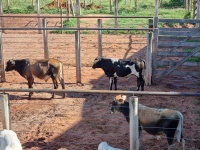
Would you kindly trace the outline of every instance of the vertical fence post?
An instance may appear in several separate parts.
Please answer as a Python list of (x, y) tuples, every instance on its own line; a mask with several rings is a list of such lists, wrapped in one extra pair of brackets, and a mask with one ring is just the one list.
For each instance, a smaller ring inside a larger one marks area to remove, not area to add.
[(78, 18), (80, 15), (80, 1), (78, 0), (76, 0), (76, 9), (77, 23), (77, 27), (79, 30), (80, 26), (80, 18)]
[[(102, 56), (102, 30), (98, 30), (98, 56)], [(98, 19), (98, 28), (102, 28), (102, 19)]]
[(46, 28), (47, 28), (47, 21), (45, 17), (43, 20), (43, 29), (44, 27), (43, 32), (44, 46), (44, 57), (45, 59), (49, 58), (48, 45), (48, 32)]
[(139, 150), (139, 124), (138, 117), (139, 119), (138, 114), (138, 97), (134, 96), (131, 96), (129, 99), (129, 119), (130, 135), (130, 150)]
[(60, 5), (60, 10), (61, 22), (61, 26), (62, 30), (61, 28), (61, 34), (63, 34), (63, 20), (62, 15), (63, 17), (62, 5)]
[(76, 51), (75, 49), (76, 53), (76, 79), (77, 83), (80, 83), (81, 85), (81, 68), (80, 53), (80, 31), (76, 31), (75, 34), (75, 45)]
[(146, 61), (147, 66), (146, 67), (146, 76), (145, 80), (146, 79), (145, 83), (147, 84), (145, 85), (151, 85), (152, 70), (152, 44), (153, 40), (152, 36), (153, 38), (152, 34), (153, 36), (152, 32), (149, 32), (147, 36), (148, 36), (147, 39), (147, 50), (146, 59), (147, 63)]
[(158, 17), (158, 0), (155, 0), (155, 17)]
[[(117, 19), (118, 15), (118, 0), (115, 0), (115, 11), (114, 11), (116, 19), (115, 17), (115, 28), (118, 28), (118, 17)], [(113, 31), (115, 32), (116, 35), (118, 32), (118, 30)]]
[(0, 73), (1, 78), (0, 76), (0, 82), (5, 82), (6, 81), (5, 77), (5, 73), (4, 69), (5, 71), (4, 67), (5, 69), (4, 64), (4, 58), (3, 45), (2, 36), (2, 32), (0, 32), (0, 60), (1, 58), (0, 63), (1, 67), (0, 70), (1, 68)]
[(112, 12), (112, 0), (110, 0), (110, 12)]
[(154, 28), (154, 33), (153, 38), (154, 36), (153, 42), (152, 57), (152, 84), (156, 84), (156, 76), (157, 62), (157, 58), (158, 44), (158, 36), (159, 32), (158, 28)]
[(153, 33), (152, 35), (153, 27), (153, 19), (149, 19), (148, 22), (149, 31), (147, 35), (147, 45), (146, 60), (147, 61), (146, 64), (147, 64), (146, 69), (146, 73), (145, 84), (147, 85), (151, 85), (152, 71), (152, 54), (153, 38)]
[[(38, 28), (41, 28), (40, 13), (40, 0), (35, 1), (37, 2), (37, 10), (38, 24)], [(38, 33), (41, 34), (42, 33), (41, 30), (38, 30)]]
[[(66, 17), (69, 17), (70, 11), (69, 0), (66, 0)], [(65, 18), (68, 20), (69, 22), (69, 18)]]
[[(0, 15), (4, 16), (3, 15), (3, 4), (2, 0), (0, 0)], [(1, 27), (4, 28), (4, 17), (1, 17)], [(5, 31), (6, 30), (2, 29), (2, 32), (5, 33)]]
[(2, 119), (2, 123), (3, 129), (7, 129), (10, 130), (11, 128), (11, 121), (10, 112), (9, 99), (9, 95), (7, 94), (0, 94), (0, 101), (1, 107)]
[[(197, 10), (196, 19), (199, 20), (200, 18), (200, 0), (197, 0)], [(199, 23), (196, 23), (196, 27), (199, 28), (200, 27)]]

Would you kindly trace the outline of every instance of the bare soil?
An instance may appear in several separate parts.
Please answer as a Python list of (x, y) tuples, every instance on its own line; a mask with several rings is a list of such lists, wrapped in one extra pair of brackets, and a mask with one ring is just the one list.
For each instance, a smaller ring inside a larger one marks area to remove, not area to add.
[[(28, 101), (28, 93), (24, 92), (9, 92), (10, 98), (12, 129), (16, 131), (23, 146), (23, 150), (55, 150), (59, 149), (76, 150), (97, 150), (98, 144), (103, 141), (107, 141), (111, 146), (125, 150), (129, 150), (129, 125), (122, 114), (118, 112), (114, 114), (110, 114), (110, 107), (115, 94), (100, 94), (78, 93), (68, 93), (66, 98), (62, 99), (62, 94), (57, 93), (54, 99), (50, 99), (51, 93), (34, 93), (32, 99)], [(76, 76), (74, 42), (74, 36), (68, 35), (68, 43), (66, 44), (64, 39), (66, 35), (49, 35), (49, 39), (53, 41), (49, 46), (50, 52), (50, 56), (62, 60), (64, 64), (65, 84), (67, 90), (109, 90), (109, 84), (108, 79), (100, 68), (93, 70), (91, 66), (94, 59), (97, 55), (97, 41), (95, 44), (96, 35), (82, 35), (81, 50), (81, 78), (82, 86), (76, 84)], [(186, 150), (200, 150), (200, 145), (199, 114), (195, 112), (198, 112), (200, 105), (195, 101), (200, 100), (198, 97), (174, 96), (139, 96), (139, 102), (150, 107), (175, 109), (181, 111), (184, 117), (183, 134), (186, 140)], [(37, 44), (31, 44), (30, 39), (39, 36), (35, 31), (27, 34), (28, 31), (7, 31), (3, 35), (5, 38), (4, 43), (5, 61), (11, 58), (44, 58), (39, 51), (41, 47)], [(106, 41), (104, 55), (108, 57), (127, 58), (133, 58), (140, 57), (146, 59), (146, 44), (134, 44), (132, 43), (146, 42), (146, 39), (142, 39), (137, 38), (132, 35), (107, 35), (103, 39)], [(180, 77), (169, 76), (156, 85), (145, 86), (145, 91), (168, 92), (200, 92), (200, 89), (196, 88), (194, 82), (189, 86), (180, 86), (176, 84), (176, 79), (180, 79), (183, 82), (191, 77), (184, 78)], [(141, 138), (140, 146), (142, 150), (167, 150), (167, 144), (165, 136), (158, 138), (143, 132)], [(6, 82), (0, 84), (0, 88), (27, 88), (27, 81), (16, 72), (6, 72)], [(119, 90), (134, 90), (136, 85), (136, 77), (130, 77), (128, 78), (118, 78), (118, 84)], [(53, 88), (51, 81), (45, 82), (35, 78), (34, 88), (38, 89)], [(90, 26), (96, 26), (93, 21), (88, 19), (84, 21), (90, 22)], [(42, 41), (42, 35), (40, 35), (38, 41)], [(179, 147), (176, 142), (176, 149)], [(21, 24), (23, 21), (18, 20)], [(118, 43), (126, 43), (124, 44), (116, 44)], [(28, 19), (31, 23), (31, 18)]]

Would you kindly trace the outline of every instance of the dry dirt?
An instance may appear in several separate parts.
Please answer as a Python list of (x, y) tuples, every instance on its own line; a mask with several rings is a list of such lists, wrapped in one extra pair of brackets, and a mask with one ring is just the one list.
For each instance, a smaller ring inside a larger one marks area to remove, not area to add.
[[(59, 149), (76, 150), (97, 150), (98, 144), (103, 141), (107, 141), (111, 146), (127, 150), (129, 149), (129, 126), (122, 114), (118, 113), (110, 114), (110, 106), (115, 94), (99, 94), (77, 93), (68, 93), (67, 97), (62, 99), (61, 94), (56, 94), (55, 99), (50, 99), (51, 95), (48, 93), (35, 93), (30, 101), (28, 98), (28, 93), (22, 92), (10, 92), (10, 100), (12, 128), (18, 135), (24, 150), (55, 150)], [(50, 52), (50, 56), (62, 60), (65, 68), (64, 72), (65, 76), (66, 89), (70, 90), (105, 90), (109, 89), (109, 83), (107, 78), (101, 69), (97, 69), (93, 70), (91, 67), (93, 60), (97, 55), (97, 43), (95, 43), (96, 35), (82, 35), (81, 51), (82, 55), (81, 80), (84, 85), (80, 86), (76, 84), (76, 74), (74, 50), (74, 43), (73, 36), (68, 35), (68, 44), (63, 39), (66, 35), (49, 35), (49, 39), (53, 41), (49, 46)], [(183, 134), (186, 140), (186, 150), (200, 150), (200, 132), (199, 128), (200, 122), (197, 120), (200, 116), (196, 113), (200, 106), (194, 102), (200, 99), (199, 97), (171, 96), (138, 96), (140, 103), (148, 106), (160, 108), (169, 108), (178, 110), (182, 112), (184, 116)], [(145, 58), (146, 44), (135, 44), (133, 43), (146, 42), (146, 39), (136, 37), (128, 35), (113, 35), (111, 36), (104, 36), (104, 41), (109, 44), (104, 44), (104, 55), (108, 57), (129, 58), (133, 58), (140, 57)], [(16, 31), (9, 31), (3, 35), (5, 38), (4, 42), (5, 60), (12, 58), (42, 58), (40, 51), (39, 53), (40, 46), (32, 44), (28, 39), (40, 36), (37, 34), (25, 34), (22, 30), (19, 35)], [(199, 92), (200, 90), (196, 88), (189, 88), (182, 86), (176, 86), (176, 82), (170, 84), (173, 80), (179, 77), (169, 76), (157, 85), (145, 86), (145, 91), (178, 92)], [(143, 132), (140, 145), (141, 150), (167, 150), (167, 143), (165, 137), (158, 138)], [(6, 73), (6, 82), (0, 84), (1, 88), (27, 88), (27, 82), (15, 71)], [(136, 80), (134, 76), (129, 78), (118, 78), (118, 86), (120, 90), (133, 90), (136, 85)], [(51, 81), (46, 82), (36, 79), (33, 87), (37, 89), (53, 88)], [(37, 40), (42, 42), (42, 36)], [(93, 23), (88, 18), (88, 22)], [(186, 78), (182, 78), (183, 83)], [(66, 53), (66, 47), (68, 48)]]

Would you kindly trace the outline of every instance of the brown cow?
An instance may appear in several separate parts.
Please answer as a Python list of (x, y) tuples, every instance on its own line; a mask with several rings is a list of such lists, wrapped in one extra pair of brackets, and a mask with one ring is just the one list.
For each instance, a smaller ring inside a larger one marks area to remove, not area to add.
[[(23, 77), (28, 81), (28, 86), (29, 88), (33, 88), (34, 78), (35, 77), (42, 79), (46, 81), (50, 78), (52, 79), (54, 85), (54, 89), (56, 89), (58, 88), (58, 84), (57, 80), (58, 78), (62, 86), (62, 89), (65, 89), (65, 86), (63, 74), (63, 66), (62, 62), (58, 60), (53, 58), (48, 58), (50, 59), (43, 59), (39, 60), (33, 59), (26, 59), (14, 60), (12, 59), (7, 61), (7, 65), (5, 71), (10, 71), (14, 70), (16, 71)], [(30, 100), (33, 93), (33, 92), (30, 92), (29, 94), (29, 98)], [(54, 93), (52, 93), (52, 98), (54, 98)], [(65, 96), (65, 92), (63, 95), (63, 99)]]

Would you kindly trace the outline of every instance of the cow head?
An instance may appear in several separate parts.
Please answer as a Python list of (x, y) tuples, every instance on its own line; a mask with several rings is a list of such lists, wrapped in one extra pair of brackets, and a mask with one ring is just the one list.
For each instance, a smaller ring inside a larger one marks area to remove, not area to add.
[(121, 107), (123, 107), (122, 104), (123, 106), (125, 99), (126, 101), (127, 96), (125, 95), (118, 95), (114, 98), (114, 102), (113, 100), (111, 108), (111, 113), (115, 113), (113, 112), (117, 111), (121, 112)]
[(11, 59), (12, 60), (8, 60), (7, 63), (5, 71), (10, 71), (15, 69), (15, 61)]
[(101, 62), (103, 58), (104, 57), (97, 56), (99, 57), (96, 57), (93, 63), (92, 69), (93, 67), (93, 69), (97, 68), (101, 68)]

